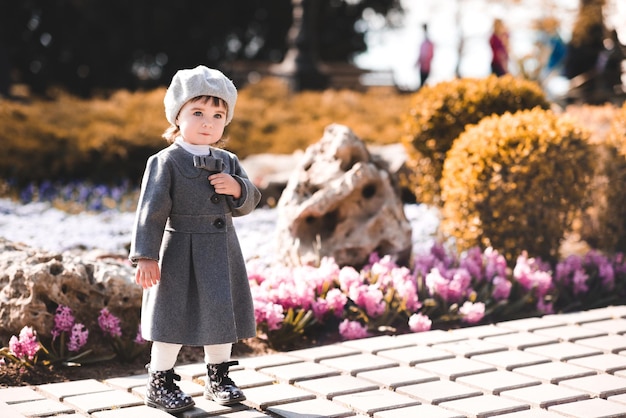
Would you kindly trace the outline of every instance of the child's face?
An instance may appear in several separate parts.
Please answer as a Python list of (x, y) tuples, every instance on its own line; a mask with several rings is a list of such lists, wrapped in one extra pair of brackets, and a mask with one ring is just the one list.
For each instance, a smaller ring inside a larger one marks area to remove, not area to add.
[(215, 105), (213, 100), (202, 100), (189, 101), (182, 107), (177, 119), (177, 121), (183, 140), (188, 143), (196, 145), (212, 145), (218, 142), (222, 137), (224, 131), (227, 111), (223, 103)]

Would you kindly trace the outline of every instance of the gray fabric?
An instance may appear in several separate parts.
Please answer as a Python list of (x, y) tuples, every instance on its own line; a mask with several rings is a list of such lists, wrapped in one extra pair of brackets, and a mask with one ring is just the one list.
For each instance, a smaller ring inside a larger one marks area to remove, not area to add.
[(238, 199), (216, 193), (207, 178), (210, 172), (194, 166), (194, 156), (175, 143), (149, 158), (143, 179), (133, 233), (129, 258), (134, 262), (142, 258), (159, 260), (161, 268), (161, 281), (155, 286), (144, 291), (142, 309), (142, 336), (149, 340), (198, 346), (229, 343), (256, 336), (256, 328), (253, 306), (244, 259), (232, 221), (232, 216), (243, 216), (253, 211), (260, 199), (260, 193), (250, 180), (234, 154), (218, 149), (212, 149), (212, 156), (223, 161), (224, 171), (232, 175), (242, 185), (242, 196)]

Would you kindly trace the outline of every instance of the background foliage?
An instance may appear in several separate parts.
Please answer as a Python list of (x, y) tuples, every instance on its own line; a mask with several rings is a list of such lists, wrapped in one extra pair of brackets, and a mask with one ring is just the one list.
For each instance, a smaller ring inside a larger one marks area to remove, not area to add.
[[(0, 99), (0, 138), (6, 150), (0, 156), (0, 177), (22, 186), (31, 182), (86, 179), (97, 182), (117, 182), (128, 179), (138, 183), (143, 171), (147, 157), (168, 145), (161, 135), (167, 127), (162, 102), (165, 88), (131, 93), (122, 89), (108, 98), (82, 99), (59, 91), (52, 101), (42, 99), (24, 103)], [(289, 154), (319, 140), (326, 126), (331, 123), (341, 123), (351, 127), (358, 136), (368, 143), (387, 144), (396, 143), (401, 134), (402, 114), (408, 106), (409, 96), (396, 94), (390, 89), (376, 88), (363, 92), (329, 90), (320, 92), (291, 93), (286, 83), (279, 79), (268, 78), (240, 89), (235, 117), (225, 133), (229, 138), (226, 147), (242, 159), (249, 155), (263, 153), (278, 153)]]
[(498, 248), (510, 264), (514, 263), (520, 248), (551, 262), (557, 261), (560, 243), (585, 204), (586, 191), (594, 170), (595, 157), (586, 132), (573, 121), (537, 107), (537, 108), (483, 118), (477, 125), (469, 127), (455, 141), (445, 160), (441, 184), (443, 207), (442, 230), (454, 237), (460, 253), (474, 246)]
[[(128, 1), (120, 0), (99, 1), (95, 0), (23, 0), (17, 1), (3, 1), (0, 16), (0, 62), (3, 54), (14, 69), (15, 82), (26, 83), (35, 93), (45, 93), (50, 86), (61, 86), (73, 93), (87, 96), (96, 91), (121, 88), (133, 90), (167, 85), (175, 71), (181, 68), (195, 67), (198, 63), (221, 68), (234, 60), (274, 62), (281, 62), (288, 48), (288, 32), (292, 22), (292, 0), (235, 0), (227, 1), (179, 0)], [(390, 22), (400, 9), (398, 0), (366, 0), (352, 1), (316, 0), (310, 2), (313, 42), (322, 61), (349, 61), (353, 54), (365, 51), (363, 13), (366, 9), (389, 17)]]
[(502, 78), (493, 75), (483, 79), (457, 79), (422, 88), (414, 95), (405, 120), (406, 131), (402, 139), (409, 156), (408, 166), (413, 172), (406, 181), (410, 184), (415, 195), (421, 197), (422, 201), (435, 204), (440, 203), (439, 198), (440, 191), (439, 184), (446, 155), (455, 140), (469, 125), (477, 123), (486, 116), (536, 107), (547, 109), (549, 105), (544, 93), (536, 83), (506, 75)]

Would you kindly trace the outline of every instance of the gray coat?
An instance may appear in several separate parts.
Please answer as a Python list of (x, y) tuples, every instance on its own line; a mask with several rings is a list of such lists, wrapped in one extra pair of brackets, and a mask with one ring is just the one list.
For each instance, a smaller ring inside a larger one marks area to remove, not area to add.
[[(143, 292), (141, 335), (148, 340), (197, 346), (230, 343), (257, 335), (254, 311), (245, 264), (231, 217), (246, 215), (254, 209), (260, 200), (260, 193), (247, 176), (236, 156), (226, 150), (212, 149), (210, 156), (196, 157), (175, 143), (149, 158), (143, 178), (133, 233), (129, 258), (134, 262), (143, 258), (158, 260), (161, 268), (161, 281)], [(238, 199), (216, 193), (207, 178), (214, 171), (222, 171), (230, 174), (242, 185), (242, 196)]]

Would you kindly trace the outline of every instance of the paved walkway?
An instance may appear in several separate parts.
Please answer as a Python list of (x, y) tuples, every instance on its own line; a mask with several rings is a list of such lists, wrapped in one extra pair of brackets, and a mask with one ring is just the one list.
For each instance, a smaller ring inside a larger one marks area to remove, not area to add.
[[(498, 416), (502, 418), (551, 417), (569, 417), (590, 418), (626, 417), (626, 305), (569, 314), (548, 316), (503, 322), (496, 325), (480, 326), (450, 331), (435, 330), (423, 333), (376, 337), (277, 354), (240, 359), (240, 365), (229, 374), (245, 392), (248, 401), (234, 407), (224, 407), (202, 398), (202, 380), (206, 369), (203, 364), (182, 365), (175, 370), (183, 377), (181, 388), (195, 397), (196, 408), (179, 415), (184, 418), (214, 416), (236, 418), (372, 417), (376, 418), (437, 417), (445, 418)], [(0, 418), (10, 418), (28, 416), (86, 416), (102, 418), (167, 417), (171, 415), (142, 405), (146, 375), (113, 378), (103, 381), (87, 380), (0, 389)]]

